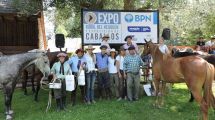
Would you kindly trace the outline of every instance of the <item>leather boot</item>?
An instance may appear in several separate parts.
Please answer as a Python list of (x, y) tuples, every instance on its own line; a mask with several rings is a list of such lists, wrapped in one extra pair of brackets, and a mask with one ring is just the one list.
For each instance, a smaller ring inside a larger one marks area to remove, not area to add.
[(60, 99), (56, 99), (57, 109), (56, 109), (58, 113), (61, 109), (61, 106)]
[(66, 110), (66, 97), (62, 97), (62, 106), (63, 110)]

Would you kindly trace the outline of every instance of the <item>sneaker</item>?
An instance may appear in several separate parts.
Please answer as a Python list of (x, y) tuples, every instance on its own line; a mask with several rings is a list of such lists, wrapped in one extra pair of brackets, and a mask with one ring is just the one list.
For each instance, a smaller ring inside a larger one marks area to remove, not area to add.
[(92, 103), (89, 101), (87, 101), (87, 104), (90, 105)]
[(92, 103), (95, 104), (97, 102), (94, 100), (92, 100)]
[(117, 99), (117, 101), (121, 101), (123, 99), (121, 97)]

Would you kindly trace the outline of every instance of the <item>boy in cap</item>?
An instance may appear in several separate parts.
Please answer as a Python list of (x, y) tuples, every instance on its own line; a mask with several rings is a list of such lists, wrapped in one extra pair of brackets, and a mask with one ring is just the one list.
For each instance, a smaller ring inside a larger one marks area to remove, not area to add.
[(129, 54), (128, 49), (130, 46), (134, 46), (135, 48), (135, 53), (138, 54), (139, 52), (138, 51), (138, 47), (136, 43), (132, 41), (133, 37), (134, 36), (129, 35), (127, 36), (126, 36), (124, 40), (127, 42), (123, 45), (124, 49), (126, 49), (126, 54), (128, 55)]
[(111, 49), (109, 43), (108, 42), (109, 38), (110, 38), (108, 34), (105, 34), (102, 38), (101, 46), (105, 45), (106, 47), (107, 45), (107, 51), (106, 49), (107, 54), (109, 54)]

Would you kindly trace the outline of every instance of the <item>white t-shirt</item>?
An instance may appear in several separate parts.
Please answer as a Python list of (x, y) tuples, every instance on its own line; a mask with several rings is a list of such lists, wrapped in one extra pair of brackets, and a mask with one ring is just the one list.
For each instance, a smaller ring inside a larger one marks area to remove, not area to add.
[(167, 54), (169, 51), (168, 47), (164, 44), (160, 44), (162, 45), (159, 45), (159, 49), (163, 54)]
[(123, 70), (123, 67), (124, 57), (119, 55), (116, 57), (117, 62), (118, 60), (120, 65), (120, 70)]
[(117, 73), (117, 68), (115, 64), (114, 66), (115, 60), (116, 59), (113, 59), (110, 57), (108, 57), (108, 69), (109, 73)]
[[(87, 67), (87, 72), (86, 70), (87, 73), (96, 69), (95, 68), (96, 61), (93, 61), (93, 58), (88, 54), (90, 53), (86, 53), (84, 56), (87, 63), (86, 65)], [(96, 58), (95, 54), (93, 54), (94, 60), (96, 60)]]
[(213, 42), (209, 41), (205, 43), (205, 46), (211, 46), (215, 45), (215, 42)]

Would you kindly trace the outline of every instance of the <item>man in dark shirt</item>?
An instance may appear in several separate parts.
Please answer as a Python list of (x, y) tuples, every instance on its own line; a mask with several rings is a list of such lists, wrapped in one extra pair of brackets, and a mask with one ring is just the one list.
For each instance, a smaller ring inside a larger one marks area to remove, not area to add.
[(196, 43), (196, 45), (200, 46), (200, 47), (205, 45), (205, 42), (203, 36), (200, 36)]

